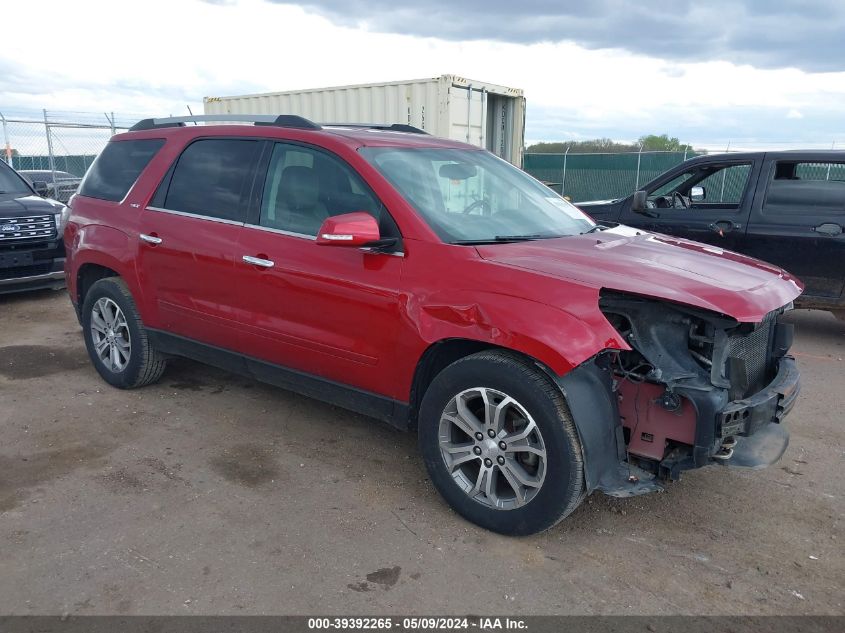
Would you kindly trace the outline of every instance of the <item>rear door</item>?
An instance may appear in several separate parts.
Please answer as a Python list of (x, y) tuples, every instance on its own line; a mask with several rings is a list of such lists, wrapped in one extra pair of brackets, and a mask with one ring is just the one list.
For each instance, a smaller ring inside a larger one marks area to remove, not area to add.
[[(742, 251), (744, 247), (744, 237), (753, 191), (759, 169), (759, 162), (726, 160), (718, 162), (698, 163), (664, 181), (655, 181), (648, 190), (648, 212), (655, 217), (633, 212), (628, 203), (619, 218), (622, 223), (652, 231), (664, 233), (714, 245), (729, 250)], [(700, 195), (693, 197), (693, 188), (698, 188)]]
[[(382, 237), (399, 237), (398, 228), (377, 197), (349, 165), (334, 155), (314, 147), (289, 143), (274, 143), (268, 157), (261, 199), (247, 225), (240, 229), (235, 265), (238, 294), (238, 310), (243, 327), (243, 351), (253, 358), (389, 397), (391, 362), (400, 315), (399, 286), (403, 260), (400, 241), (395, 252), (378, 254), (357, 248), (318, 245), (314, 239), (325, 217), (356, 211), (367, 211), (379, 220)], [(251, 370), (258, 376), (275, 383), (271, 367), (249, 360)]]
[(805, 285), (804, 297), (819, 306), (833, 305), (844, 300), (845, 282), (845, 161), (820, 160), (811, 156), (804, 158), (790, 156), (785, 158), (773, 158), (766, 161), (761, 185), (753, 206), (747, 234), (747, 252), (755, 257), (781, 266), (801, 279)]
[(235, 316), (237, 289), (233, 278), (238, 226), (243, 226), (250, 194), (263, 141), (232, 138), (196, 139), (185, 149), (167, 174), (150, 203), (141, 214), (139, 241), (139, 267), (143, 285), (157, 308), (160, 323), (165, 330), (184, 337), (225, 348), (236, 349), (238, 345), (238, 331)]

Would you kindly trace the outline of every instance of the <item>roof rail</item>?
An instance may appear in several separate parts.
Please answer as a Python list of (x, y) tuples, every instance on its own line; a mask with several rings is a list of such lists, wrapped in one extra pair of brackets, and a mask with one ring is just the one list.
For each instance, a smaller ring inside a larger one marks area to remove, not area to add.
[(406, 124), (397, 124), (399, 123), (389, 124), (361, 123), (323, 123), (322, 127), (339, 127), (362, 128), (409, 133), (420, 134), (427, 134), (429, 133), (419, 128)]
[(198, 115), (174, 117), (143, 119), (131, 127), (129, 131), (135, 131), (176, 127), (181, 127), (190, 122), (235, 122), (251, 123), (259, 125), (318, 130), (322, 127), (303, 117), (295, 115), (254, 115), (232, 114), (214, 114), (212, 115)]
[(143, 119), (131, 127), (129, 131), (136, 131), (186, 126), (185, 123), (217, 122), (252, 123), (257, 126), (271, 126), (291, 128), (317, 130), (327, 127), (342, 127), (372, 129), (419, 134), (429, 134), (425, 131), (407, 124), (343, 123), (333, 123), (320, 125), (298, 115), (258, 115), (236, 114), (214, 114), (210, 115), (197, 115), (173, 117)]

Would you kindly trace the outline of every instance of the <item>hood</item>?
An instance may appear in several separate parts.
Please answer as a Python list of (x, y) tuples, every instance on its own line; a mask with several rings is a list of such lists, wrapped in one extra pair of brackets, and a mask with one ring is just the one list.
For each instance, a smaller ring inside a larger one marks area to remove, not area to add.
[(722, 313), (744, 322), (758, 322), (768, 313), (793, 301), (803, 290), (801, 283), (782, 269), (748, 257), (712, 246), (662, 235), (647, 233), (623, 226), (601, 232), (554, 239), (481, 246), (477, 247), (480, 256), (486, 260), (563, 279), (572, 280), (596, 289), (603, 288), (671, 301)]
[(44, 214), (57, 213), (56, 205), (61, 209), (62, 204), (33, 195), (24, 195), (19, 194), (0, 194), (0, 218), (5, 217), (14, 217), (25, 216), (31, 214)]

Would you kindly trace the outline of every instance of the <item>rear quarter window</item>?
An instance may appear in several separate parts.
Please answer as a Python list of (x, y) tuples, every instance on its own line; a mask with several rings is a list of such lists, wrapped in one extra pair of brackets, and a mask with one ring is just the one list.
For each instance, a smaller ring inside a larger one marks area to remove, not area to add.
[(165, 141), (161, 139), (142, 139), (138, 140), (110, 141), (92, 165), (80, 186), (79, 195), (115, 202), (123, 199), (144, 169), (163, 145)]
[(768, 188), (763, 209), (767, 215), (804, 215), (841, 216), (845, 215), (845, 163), (778, 161)]

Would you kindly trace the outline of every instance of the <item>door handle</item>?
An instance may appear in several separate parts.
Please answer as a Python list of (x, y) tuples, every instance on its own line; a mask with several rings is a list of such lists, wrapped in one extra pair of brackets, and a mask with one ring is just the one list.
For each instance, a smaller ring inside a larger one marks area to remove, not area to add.
[(247, 255), (244, 255), (242, 258), (244, 262), (257, 266), (265, 268), (271, 268), (274, 266), (274, 262), (271, 260), (261, 258)]
[(717, 233), (721, 236), (724, 236), (724, 234), (728, 233), (735, 229), (740, 229), (742, 225), (738, 223), (734, 223), (730, 221), (724, 220), (719, 220), (709, 224), (709, 228), (713, 231)]
[(154, 235), (150, 235), (141, 233), (139, 236), (140, 240), (148, 243), (153, 245), (157, 245), (162, 243), (163, 239)]
[(824, 235), (831, 236), (837, 236), (843, 233), (843, 229), (840, 225), (833, 223), (825, 223), (820, 225), (813, 228), (813, 231)]

